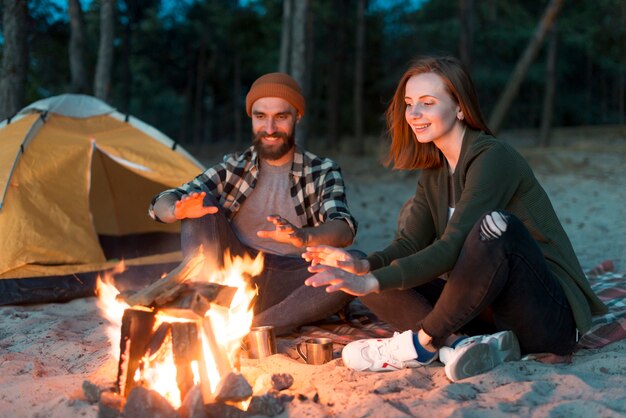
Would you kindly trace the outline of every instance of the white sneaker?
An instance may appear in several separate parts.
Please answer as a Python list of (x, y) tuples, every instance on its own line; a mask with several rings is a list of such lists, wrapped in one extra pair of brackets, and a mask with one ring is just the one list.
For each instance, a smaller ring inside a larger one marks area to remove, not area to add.
[(411, 330), (400, 333), (394, 333), (393, 337), (381, 339), (366, 339), (353, 342), (346, 345), (342, 351), (342, 358), (345, 366), (358, 371), (368, 370), (373, 371), (390, 371), (399, 370), (408, 367), (416, 367), (428, 364), (437, 359), (437, 353), (431, 358), (424, 362), (420, 362), (413, 341), (413, 334)]
[(506, 361), (520, 360), (520, 350), (517, 338), (512, 331), (502, 331), (495, 334), (469, 337), (461, 341), (455, 348), (443, 347), (439, 350), (439, 357), (441, 362), (445, 364), (445, 372), (448, 378), (454, 382), (483, 373)]

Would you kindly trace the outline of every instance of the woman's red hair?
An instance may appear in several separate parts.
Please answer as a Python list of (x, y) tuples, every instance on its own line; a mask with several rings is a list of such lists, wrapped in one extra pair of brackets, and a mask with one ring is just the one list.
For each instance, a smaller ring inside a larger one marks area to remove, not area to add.
[(490, 134), (492, 133), (484, 120), (472, 80), (460, 61), (452, 57), (424, 57), (413, 60), (401, 78), (386, 113), (386, 119), (391, 142), (390, 148), (385, 163), (395, 169), (424, 169), (440, 167), (444, 162), (444, 156), (432, 142), (424, 144), (418, 142), (405, 119), (405, 90), (407, 82), (411, 77), (425, 73), (435, 73), (442, 78), (448, 92), (462, 110), (465, 123), (472, 128)]

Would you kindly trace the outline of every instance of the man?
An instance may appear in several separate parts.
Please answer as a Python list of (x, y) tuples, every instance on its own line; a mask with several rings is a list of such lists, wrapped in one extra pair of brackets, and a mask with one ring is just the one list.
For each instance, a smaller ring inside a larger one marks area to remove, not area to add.
[(305, 286), (303, 281), (310, 276), (307, 262), (300, 257), (306, 246), (323, 244), (344, 247), (352, 244), (356, 231), (356, 222), (348, 210), (343, 180), (339, 166), (333, 161), (299, 149), (294, 141), (295, 127), (305, 112), (305, 101), (295, 80), (285, 73), (271, 73), (262, 76), (253, 83), (246, 99), (246, 111), (252, 119), (253, 145), (242, 153), (226, 155), (223, 162), (212, 167), (181, 187), (162, 192), (153, 199), (149, 212), (153, 219), (169, 223), (181, 220), (181, 236), (183, 255), (187, 256), (200, 245), (204, 246), (208, 258), (221, 268), (225, 249), (235, 255), (264, 253), (264, 272), (254, 279), (259, 293), (255, 305), (254, 326), (273, 325), (278, 336), (300, 325), (322, 319), (338, 311), (352, 298), (340, 292), (329, 294), (322, 289)]

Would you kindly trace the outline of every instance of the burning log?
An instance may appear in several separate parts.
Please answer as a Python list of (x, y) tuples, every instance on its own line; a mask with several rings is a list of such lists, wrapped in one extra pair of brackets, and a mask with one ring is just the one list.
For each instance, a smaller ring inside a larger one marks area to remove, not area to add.
[(125, 296), (125, 302), (132, 306), (138, 305), (149, 306), (154, 304), (161, 305), (176, 299), (181, 290), (182, 283), (189, 279), (198, 275), (204, 264), (204, 255), (200, 248), (197, 252), (187, 257), (173, 270), (164, 277), (143, 289), (129, 296)]
[(192, 283), (184, 283), (179, 289), (179, 294), (177, 299), (159, 307), (159, 311), (168, 316), (193, 320), (197, 320), (203, 318), (210, 307), (211, 303), (228, 307), (238, 289), (214, 283), (206, 283), (194, 282)]
[(163, 344), (166, 340), (172, 328), (172, 324), (165, 322), (160, 324), (158, 328), (153, 333), (149, 343), (146, 348), (146, 351), (144, 355), (149, 361), (153, 361), (157, 357), (160, 350)]
[(196, 323), (174, 323), (172, 326), (172, 344), (174, 361), (176, 366), (177, 374), (177, 383), (180, 393), (181, 400), (184, 400), (187, 394), (194, 385), (194, 377), (191, 365), (192, 361), (197, 361), (200, 355), (200, 342)]
[[(200, 333), (201, 331), (208, 349), (212, 353), (217, 371), (220, 376), (226, 376), (232, 371), (232, 365), (223, 347), (218, 343), (213, 330), (212, 322), (210, 317), (205, 317), (197, 322)], [(206, 360), (203, 353), (199, 356), (200, 374), (200, 386), (204, 403), (207, 404), (214, 401), (214, 394), (211, 388), (209, 376), (206, 372)], [(220, 382), (215, 382), (216, 386)]]
[(126, 309), (124, 313), (122, 320), (120, 343), (120, 354), (116, 384), (117, 392), (126, 397), (137, 383), (134, 380), (134, 375), (145, 352), (152, 338), (152, 331), (155, 320), (155, 314), (149, 311), (134, 309)]
[[(127, 399), (136, 389), (149, 389), (159, 391), (175, 408), (188, 396), (196, 384), (204, 405), (214, 404), (218, 399), (237, 402), (250, 396), (251, 388), (239, 378), (238, 384), (233, 384), (238, 362), (239, 339), (244, 335), (252, 315), (251, 306), (255, 293), (245, 278), (254, 274), (262, 267), (262, 259), (257, 258), (253, 264), (245, 265), (235, 261), (230, 270), (205, 277), (201, 277), (205, 270), (203, 253), (200, 247), (192, 256), (185, 258), (179, 266), (163, 277), (140, 291), (130, 294), (118, 295), (117, 299), (125, 301), (131, 307), (124, 312), (120, 342), (121, 354), (119, 359), (116, 389), (119, 394)], [(228, 336), (220, 342), (222, 334)], [(242, 273), (239, 269), (251, 269)]]
[(213, 333), (209, 318), (204, 317), (212, 303), (229, 306), (237, 289), (213, 283), (194, 283), (182, 283), (179, 289), (185, 289), (176, 300), (158, 308), (158, 313), (178, 319), (173, 322), (164, 322), (154, 331), (154, 327), (156, 311), (150, 311), (134, 308), (126, 309), (123, 317), (120, 343), (121, 353), (118, 366), (118, 376), (116, 388), (121, 395), (127, 396), (133, 388), (141, 383), (135, 382), (135, 375), (145, 357), (150, 360), (156, 359), (164, 342), (170, 342), (177, 371), (176, 379), (182, 400), (194, 384), (194, 376), (190, 365), (194, 361), (198, 362), (203, 396), (207, 402), (213, 399), (209, 378), (205, 372), (206, 366), (200, 338), (202, 332), (209, 333), (206, 337), (211, 351), (215, 358), (220, 375), (225, 376), (231, 371), (232, 366), (223, 348), (218, 343)]
[(210, 317), (205, 317), (202, 321), (202, 326), (208, 347), (215, 359), (217, 369), (220, 376), (227, 376), (232, 370), (232, 365), (223, 346), (219, 344), (213, 331), (213, 325)]

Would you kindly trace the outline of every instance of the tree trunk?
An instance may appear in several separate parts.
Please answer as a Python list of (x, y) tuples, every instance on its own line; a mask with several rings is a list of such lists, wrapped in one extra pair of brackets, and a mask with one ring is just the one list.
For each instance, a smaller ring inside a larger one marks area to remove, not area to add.
[(610, 92), (609, 82), (610, 74), (608, 70), (603, 68), (599, 68), (600, 92), (600, 113), (601, 117), (600, 121), (603, 123), (606, 123), (608, 118), (607, 116), (609, 112)]
[(357, 0), (357, 7), (356, 43), (355, 58), (354, 83), (354, 93), (353, 97), (354, 105), (354, 133), (353, 148), (355, 155), (363, 155), (365, 152), (363, 133), (363, 105), (364, 97), (363, 96), (365, 48), (365, 16), (366, 0)]
[[(315, 35), (314, 30), (315, 26), (315, 17), (313, 11), (313, 7), (308, 7), (307, 12), (305, 33), (306, 47), (306, 61), (303, 85), (302, 86), (304, 98), (307, 98), (308, 103), (313, 103), (314, 98), (318, 97), (317, 92), (320, 83), (312, 83), (312, 73), (311, 68), (314, 68), (315, 46)], [(316, 121), (320, 110), (318, 106), (309, 106), (306, 111), (307, 116), (303, 121), (303, 131), (306, 132), (305, 137), (310, 137), (315, 134), (314, 129), (317, 125)], [(317, 89), (313, 90), (313, 85)]]
[(4, 120), (16, 114), (24, 105), (28, 49), (26, 24), (28, 12), (27, 0), (3, 0), (3, 32), (4, 42), (2, 54), (2, 63), (0, 83), (0, 120)]
[(194, 51), (190, 46), (187, 46), (187, 52), (186, 57), (188, 57), (187, 64), (187, 72), (185, 92), (185, 102), (182, 126), (180, 130), (178, 142), (185, 144), (192, 144), (192, 133), (194, 98), (195, 72)]
[(291, 47), (290, 43), (292, 35), (292, 0), (283, 0), (283, 9), (282, 24), (281, 35), (280, 54), (279, 71), (287, 74), (290, 70), (290, 49)]
[(519, 60), (505, 89), (495, 106), (490, 118), (489, 124), (492, 131), (496, 134), (500, 129), (506, 115), (515, 97), (531, 63), (532, 63), (538, 52), (548, 31), (555, 21), (562, 6), (563, 0), (550, 0), (535, 32), (533, 36)]
[(94, 85), (94, 93), (96, 97), (109, 103), (111, 86), (113, 59), (114, 26), (115, 0), (101, 0), (100, 7), (100, 37)]
[(624, 105), (626, 100), (624, 98), (625, 94), (624, 93), (624, 84), (626, 84), (624, 78), (624, 70), (620, 70), (618, 77), (617, 96), (618, 103), (617, 106), (618, 112), (619, 110), (618, 120), (620, 124), (623, 124), (625, 120), (624, 116), (626, 116), (624, 113)]
[[(306, 67), (306, 26), (307, 12), (309, 5), (309, 0), (297, 0), (294, 6), (292, 24), (292, 43), (290, 64), (292, 77), (297, 81), (302, 88), (304, 88), (306, 79), (305, 75)], [(301, 120), (297, 129), (296, 140), (297, 144), (302, 148), (306, 148), (306, 131), (305, 126)]]
[(459, 21), (460, 25), (459, 48), (459, 56), (461, 61), (465, 66), (468, 71), (471, 69), (473, 38), (474, 29), (473, 18), (474, 0), (459, 0)]
[(344, 64), (345, 56), (344, 49), (345, 51), (346, 30), (343, 17), (346, 15), (348, 8), (347, 6), (348, 0), (335, 0), (332, 4), (337, 8), (330, 13), (331, 20), (329, 25), (331, 29), (328, 33), (331, 38), (327, 40), (326, 44), (330, 49), (328, 55), (330, 58), (327, 63), (328, 67), (326, 72), (327, 76), (327, 102), (325, 118), (327, 122), (326, 145), (326, 149), (336, 149), (340, 141), (340, 136), (341, 102), (341, 82), (342, 68), (346, 67)]
[(491, 23), (495, 22), (498, 18), (498, 12), (497, 7), (496, 0), (487, 0), (486, 3), (486, 18), (487, 22)]
[(88, 93), (89, 88), (88, 75), (85, 60), (85, 29), (83, 13), (79, 0), (68, 0), (68, 11), (70, 19), (70, 33), (69, 56), (71, 79), (70, 91), (74, 93), (79, 93), (83, 94)]
[[(593, 94), (595, 74), (593, 64), (594, 54), (591, 45), (588, 45), (586, 53), (586, 61), (585, 84), (585, 105), (586, 109), (592, 109)], [(588, 113), (590, 112), (584, 112), (584, 124), (589, 123), (591, 119)]]
[(123, 90), (123, 111), (127, 114), (131, 114), (132, 88), (133, 78), (131, 69), (133, 28), (135, 24), (136, 15), (135, 10), (135, 1), (131, 0), (126, 0), (126, 7), (127, 17), (124, 26), (123, 37), (123, 74), (122, 78)]
[[(624, 86), (625, 78), (624, 76), (626, 72), (625, 67), (624, 57), (622, 57), (622, 67), (618, 69), (617, 82), (617, 109), (619, 113), (617, 116), (617, 119), (621, 125), (624, 123), (624, 104)], [(626, 3), (622, 2), (620, 10), (621, 11), (622, 31), (626, 24)]]
[(235, 148), (238, 150), (242, 142), (242, 136), (243, 124), (242, 111), (243, 105), (241, 104), (239, 99), (242, 95), (241, 71), (242, 67), (241, 62), (241, 54), (239, 51), (239, 45), (237, 45), (236, 49), (233, 53), (233, 64), (234, 68), (233, 75), (233, 107), (235, 138)]
[(554, 110), (554, 103), (556, 87), (556, 68), (558, 44), (558, 29), (556, 23), (550, 32), (546, 62), (546, 85), (544, 99), (540, 133), (540, 146), (545, 147), (549, 146), (550, 132), (552, 125)]
[(206, 79), (207, 57), (207, 42), (204, 34), (199, 48), (196, 69), (196, 75), (194, 97), (192, 131), (193, 139), (193, 144), (200, 145), (202, 141), (204, 125), (203, 120), (203, 105)]

